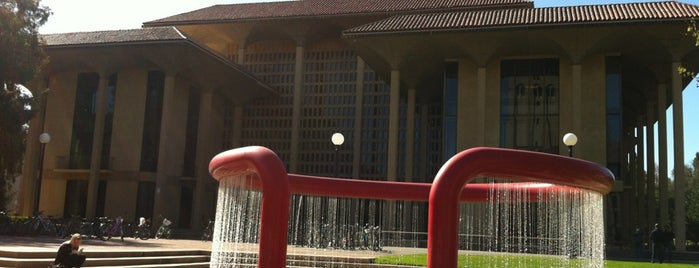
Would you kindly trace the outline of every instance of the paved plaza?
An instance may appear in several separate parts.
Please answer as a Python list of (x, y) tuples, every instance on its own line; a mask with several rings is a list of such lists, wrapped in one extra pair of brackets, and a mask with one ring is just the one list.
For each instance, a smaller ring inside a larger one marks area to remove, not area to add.
[[(123, 241), (118, 238), (113, 238), (107, 241), (103, 241), (95, 238), (84, 238), (81, 246), (85, 248), (85, 252), (93, 251), (116, 250), (132, 250), (136, 251), (178, 249), (188, 249), (211, 250), (211, 241), (175, 239), (153, 239), (145, 240), (135, 239), (131, 237), (125, 237)], [(56, 251), (59, 245), (68, 239), (45, 236), (0, 236), (0, 250), (5, 251)]]
[[(95, 238), (86, 238), (81, 242), (85, 252), (96, 251), (137, 251), (166, 250), (170, 249), (175, 250), (191, 249), (212, 251), (212, 242), (208, 241), (179, 239), (153, 239), (143, 240), (130, 237), (125, 237), (123, 241), (118, 238), (113, 238), (107, 241), (103, 241)], [(60, 244), (68, 239), (44, 236), (0, 236), (0, 251), (29, 252), (55, 252)], [(289, 246), (287, 254), (310, 255), (337, 256), (362, 257), (374, 257), (383, 255), (394, 254), (426, 253), (426, 249), (410, 248), (399, 248), (387, 247), (381, 251), (359, 250), (333, 250), (308, 248)]]

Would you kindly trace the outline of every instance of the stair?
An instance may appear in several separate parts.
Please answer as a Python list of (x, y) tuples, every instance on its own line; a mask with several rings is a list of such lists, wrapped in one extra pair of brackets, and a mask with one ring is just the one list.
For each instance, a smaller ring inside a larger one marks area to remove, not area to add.
[[(109, 251), (109, 250), (85, 252), (86, 258), (86, 263), (82, 266), (86, 268), (93, 267), (98, 267), (103, 268), (108, 267), (141, 268), (190, 267), (209, 267), (210, 252), (203, 250), (170, 250), (124, 251)], [(31, 268), (45, 268), (54, 261), (55, 252), (51, 251), (28, 251), (24, 252), (0, 251), (0, 267)]]
[[(292, 254), (287, 255), (286, 268), (308, 268), (313, 267), (336, 268), (414, 268), (414, 266), (407, 266), (380, 264), (374, 263), (374, 257), (357, 257), (335, 256), (314, 255)], [(256, 253), (235, 253), (230, 256), (235, 259), (235, 267), (257, 267), (257, 262)]]

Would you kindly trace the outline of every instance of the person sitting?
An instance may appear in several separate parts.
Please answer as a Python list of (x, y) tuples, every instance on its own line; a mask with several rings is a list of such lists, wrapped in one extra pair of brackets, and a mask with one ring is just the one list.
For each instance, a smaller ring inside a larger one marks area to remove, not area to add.
[(76, 267), (78, 268), (82, 266), (86, 259), (86, 256), (83, 255), (83, 248), (80, 247), (81, 243), (81, 237), (79, 233), (71, 234), (70, 240), (63, 243), (59, 246), (58, 250), (54, 263), (55, 267)]

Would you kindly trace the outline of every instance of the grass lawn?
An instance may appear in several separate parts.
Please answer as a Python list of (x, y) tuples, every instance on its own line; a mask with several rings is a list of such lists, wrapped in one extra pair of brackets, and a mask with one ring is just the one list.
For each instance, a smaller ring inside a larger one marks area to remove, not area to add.
[[(508, 255), (459, 255), (458, 267), (505, 267), (509, 266), (526, 267), (585, 267), (586, 260), (580, 259), (563, 259), (554, 257), (534, 256)], [(375, 263), (388, 264), (394, 264), (418, 266), (426, 266), (427, 260), (427, 254), (416, 254), (412, 255), (393, 255), (378, 257)], [(632, 268), (659, 267), (661, 264), (654, 264), (647, 262), (605, 260), (605, 268)], [(699, 267), (699, 264), (664, 263), (661, 267), (670, 268)], [(518, 265), (511, 265), (516, 262)]]

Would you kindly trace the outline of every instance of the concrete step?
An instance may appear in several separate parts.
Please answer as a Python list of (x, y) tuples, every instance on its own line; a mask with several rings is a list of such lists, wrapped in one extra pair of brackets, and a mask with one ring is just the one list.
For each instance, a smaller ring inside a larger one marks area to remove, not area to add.
[(201, 262), (199, 263), (187, 263), (165, 264), (157, 264), (143, 265), (139, 265), (121, 266), (123, 265), (115, 266), (84, 266), (81, 268), (175, 268), (179, 267), (190, 268), (210, 268), (210, 262)]
[[(376, 264), (373, 257), (350, 257), (303, 255), (292, 255), (287, 256), (286, 268), (307, 268), (311, 267), (336, 268), (412, 268), (417, 266), (386, 265), (388, 264)], [(257, 260), (254, 254), (245, 253), (240, 256), (236, 256), (234, 260), (235, 267), (256, 267)]]
[[(210, 256), (210, 251), (202, 250), (193, 250), (189, 249), (185, 250), (171, 249), (164, 249), (162, 250), (105, 250), (85, 251), (84, 254), (89, 258), (127, 257), (159, 256), (171, 256), (194, 255), (205, 255)], [(56, 256), (56, 251), (12, 251), (0, 250), (0, 257), (13, 258), (52, 258)]]
[[(168, 267), (208, 267), (210, 256), (210, 252), (202, 251), (163, 250), (165, 251), (147, 251), (143, 252), (135, 251), (106, 251), (85, 253), (87, 259), (84, 267)], [(45, 268), (54, 261), (55, 252), (48, 256), (48, 252), (14, 252), (17, 257), (0, 257), (0, 267), (31, 268)], [(203, 264), (207, 265), (201, 266)]]

